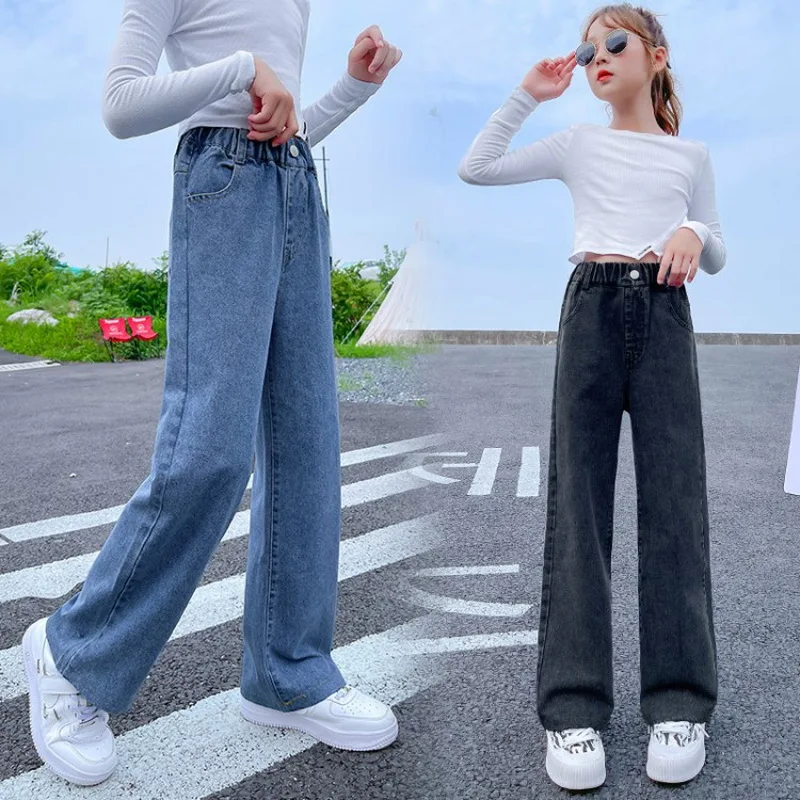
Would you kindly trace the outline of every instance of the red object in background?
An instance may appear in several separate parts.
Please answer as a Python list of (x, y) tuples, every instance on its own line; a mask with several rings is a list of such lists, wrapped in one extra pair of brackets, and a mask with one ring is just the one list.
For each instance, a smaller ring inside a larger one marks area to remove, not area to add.
[(103, 338), (107, 341), (130, 341), (133, 337), (128, 333), (124, 318), (117, 318), (113, 319), (98, 319), (103, 334)]
[[(127, 321), (132, 332), (134, 340), (149, 341), (158, 339), (159, 334), (153, 330), (152, 323), (152, 315), (140, 317), (128, 317)], [(157, 351), (160, 358), (160, 340), (156, 341)]]
[(133, 337), (144, 341), (148, 341), (158, 337), (158, 333), (153, 330), (152, 325), (152, 316), (146, 316), (142, 317), (129, 317), (127, 320), (133, 335)]
[(126, 342), (134, 339), (127, 331), (125, 319), (121, 318), (106, 319), (100, 318), (98, 322), (102, 331), (103, 338), (110, 352), (111, 360), (116, 361), (113, 350), (113, 342)]

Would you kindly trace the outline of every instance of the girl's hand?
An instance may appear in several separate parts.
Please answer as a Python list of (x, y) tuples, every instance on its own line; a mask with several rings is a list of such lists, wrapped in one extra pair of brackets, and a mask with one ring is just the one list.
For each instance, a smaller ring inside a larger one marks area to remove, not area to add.
[(254, 141), (272, 141), (271, 146), (276, 147), (285, 143), (297, 133), (299, 128), (294, 108), (294, 99), (273, 70), (261, 58), (255, 57), (256, 75), (249, 89), (253, 105), (253, 113), (248, 116), (249, 131), (247, 138)]
[(377, 25), (373, 25), (362, 32), (356, 39), (348, 58), (348, 72), (353, 78), (366, 82), (382, 84), (391, 70), (395, 67), (402, 57), (402, 51), (385, 40), (380, 29)]
[(699, 266), (700, 256), (703, 249), (703, 243), (691, 228), (680, 227), (673, 235), (668, 242), (660, 262), (660, 267), (657, 279), (658, 283), (664, 283), (667, 270), (671, 267), (669, 285), (674, 286), (681, 286), (685, 280), (692, 281)]
[(574, 50), (568, 56), (551, 59), (544, 59), (537, 63), (527, 74), (521, 84), (522, 88), (537, 100), (541, 102), (559, 97), (570, 84), (576, 63)]

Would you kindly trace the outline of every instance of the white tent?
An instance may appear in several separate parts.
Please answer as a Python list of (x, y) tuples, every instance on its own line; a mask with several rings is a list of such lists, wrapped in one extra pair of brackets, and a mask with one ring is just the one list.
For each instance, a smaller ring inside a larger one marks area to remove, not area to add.
[(425, 307), (426, 303), (427, 273), (433, 258), (433, 244), (426, 240), (422, 224), (416, 223), (417, 241), (407, 249), (406, 255), (389, 285), (389, 289), (375, 315), (360, 338), (357, 344), (396, 343), (414, 344), (419, 340), (418, 331), (427, 329)]
[(796, 394), (788, 457), (784, 488), (785, 492), (791, 494), (800, 495), (800, 374), (799, 372)]

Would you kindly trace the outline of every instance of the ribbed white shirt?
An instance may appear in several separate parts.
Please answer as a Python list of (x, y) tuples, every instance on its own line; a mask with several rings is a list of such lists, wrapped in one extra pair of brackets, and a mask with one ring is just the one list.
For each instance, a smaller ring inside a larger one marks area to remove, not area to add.
[[(311, 0), (125, 0), (122, 19), (105, 82), (103, 118), (110, 132), (121, 139), (141, 135), (180, 123), (179, 134), (195, 126), (248, 127), (247, 117), (254, 110), (248, 90), (255, 76), (254, 54), (271, 67), (294, 98), (300, 133), (313, 147), (377, 91), (381, 85), (354, 79), (346, 70), (331, 90), (316, 102), (302, 109), (300, 90)], [(165, 51), (172, 73), (155, 76), (161, 53)]]
[(587, 123), (577, 124), (509, 152), (510, 141), (539, 103), (519, 85), (475, 138), (457, 169), (460, 177), (468, 183), (490, 185), (512, 184), (551, 178), (565, 182), (572, 196), (574, 208), (574, 242), (569, 261), (577, 265), (587, 253), (620, 254), (641, 259), (650, 249), (660, 257), (670, 236), (681, 226), (695, 231), (703, 244), (699, 268), (712, 275), (725, 265), (726, 253), (716, 207), (714, 174), (707, 146), (700, 141), (671, 136), (615, 129)]

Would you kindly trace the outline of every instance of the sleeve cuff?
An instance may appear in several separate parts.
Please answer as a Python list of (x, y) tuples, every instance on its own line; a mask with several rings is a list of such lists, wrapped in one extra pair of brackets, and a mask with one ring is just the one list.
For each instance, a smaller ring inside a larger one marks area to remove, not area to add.
[(534, 111), (540, 103), (519, 84), (513, 91), (511, 96), (530, 112)]
[(365, 100), (373, 95), (380, 89), (382, 84), (363, 81), (355, 78), (346, 70), (341, 79), (342, 86), (354, 99)]
[(687, 220), (678, 227), (690, 228), (701, 240), (703, 247), (706, 245), (710, 232), (709, 228), (704, 223), (697, 221), (693, 221)]
[(231, 92), (236, 93), (249, 90), (256, 74), (255, 65), (255, 60), (253, 54), (247, 51), (240, 50), (235, 53), (233, 57), (237, 66), (237, 70), (236, 75), (231, 85)]

